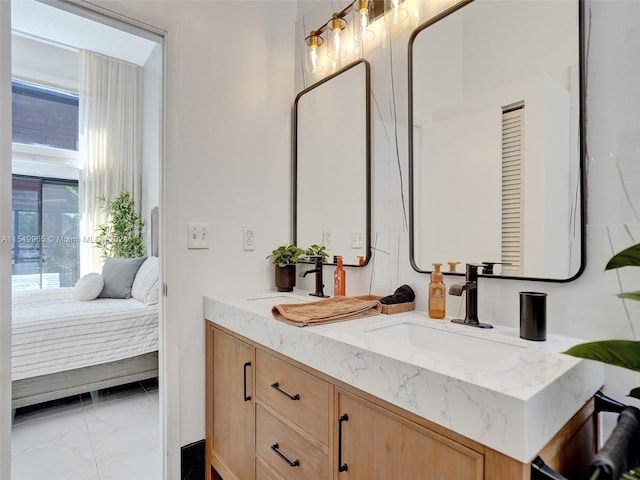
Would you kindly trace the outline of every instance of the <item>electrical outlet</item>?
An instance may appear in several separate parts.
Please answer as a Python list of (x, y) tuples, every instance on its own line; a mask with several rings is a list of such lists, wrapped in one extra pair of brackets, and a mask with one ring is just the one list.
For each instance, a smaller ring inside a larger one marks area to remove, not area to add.
[(205, 249), (209, 248), (208, 241), (208, 224), (192, 223), (188, 223), (188, 249)]
[(253, 227), (243, 227), (243, 251), (255, 251), (255, 236)]
[(351, 231), (351, 248), (354, 249), (364, 248), (363, 237), (363, 233), (361, 230), (355, 229)]
[(327, 251), (330, 251), (332, 246), (332, 231), (330, 230), (323, 230), (323, 243), (322, 243)]

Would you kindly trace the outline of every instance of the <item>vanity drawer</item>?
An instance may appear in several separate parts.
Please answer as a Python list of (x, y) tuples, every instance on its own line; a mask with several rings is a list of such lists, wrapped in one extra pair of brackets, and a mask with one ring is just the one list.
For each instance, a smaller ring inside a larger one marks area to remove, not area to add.
[(329, 436), (329, 407), (330, 387), (328, 383), (272, 355), (261, 350), (256, 350), (256, 396), (262, 401), (328, 446)]
[(283, 480), (268, 463), (258, 455), (256, 457), (256, 480)]
[[(327, 447), (322, 448), (318, 442), (300, 433), (282, 422), (258, 404), (256, 410), (256, 452), (258, 460), (262, 459), (281, 477), (288, 480), (305, 479), (326, 479), (330, 477), (330, 467)], [(263, 478), (274, 478), (269, 476), (269, 470), (265, 466), (260, 473)], [(260, 466), (259, 460), (256, 465)]]

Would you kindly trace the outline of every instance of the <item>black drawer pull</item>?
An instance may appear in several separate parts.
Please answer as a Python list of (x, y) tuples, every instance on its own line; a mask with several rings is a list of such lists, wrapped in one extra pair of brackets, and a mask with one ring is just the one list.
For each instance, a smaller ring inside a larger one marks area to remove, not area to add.
[(348, 465), (342, 461), (342, 423), (348, 421), (348, 414), (345, 413), (339, 417), (338, 422), (339, 422), (338, 429), (338, 466), (339, 464), (338, 471), (340, 472), (344, 472), (348, 470)]
[(282, 394), (286, 396), (291, 400), (300, 400), (300, 395), (297, 393), (293, 396), (283, 390), (279, 388), (279, 382), (275, 382), (270, 386)]
[(247, 394), (247, 367), (251, 366), (251, 362), (246, 362), (243, 367), (244, 369), (243, 391), (244, 393), (244, 401), (249, 401), (251, 400), (251, 396)]
[(272, 450), (291, 467), (298, 467), (300, 464), (299, 460), (297, 459), (292, 462), (282, 453), (279, 450), (279, 445), (280, 444), (276, 443), (271, 446)]

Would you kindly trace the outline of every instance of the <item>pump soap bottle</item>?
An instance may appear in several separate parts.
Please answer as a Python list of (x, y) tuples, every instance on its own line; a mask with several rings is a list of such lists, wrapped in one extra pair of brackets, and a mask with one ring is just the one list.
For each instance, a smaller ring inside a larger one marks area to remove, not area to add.
[(337, 266), (334, 272), (334, 296), (345, 296), (346, 290), (346, 273), (343, 267), (343, 260), (342, 256), (335, 256)]
[(446, 289), (443, 280), (443, 276), (440, 270), (442, 264), (438, 263), (433, 263), (434, 269), (431, 275), (431, 280), (429, 284), (428, 311), (429, 317), (435, 319), (445, 319), (445, 309)]

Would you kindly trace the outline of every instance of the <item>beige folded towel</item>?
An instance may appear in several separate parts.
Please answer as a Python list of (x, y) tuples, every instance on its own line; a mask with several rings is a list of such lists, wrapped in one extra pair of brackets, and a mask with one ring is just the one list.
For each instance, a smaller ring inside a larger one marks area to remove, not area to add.
[(275, 318), (300, 327), (311, 325), (334, 322), (375, 315), (379, 314), (381, 310), (381, 305), (379, 301), (375, 300), (366, 300), (350, 297), (333, 297), (327, 299), (309, 303), (297, 304), (281, 304), (275, 305), (272, 309), (272, 313)]

